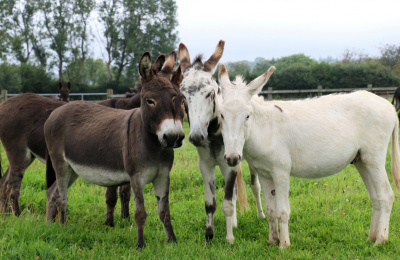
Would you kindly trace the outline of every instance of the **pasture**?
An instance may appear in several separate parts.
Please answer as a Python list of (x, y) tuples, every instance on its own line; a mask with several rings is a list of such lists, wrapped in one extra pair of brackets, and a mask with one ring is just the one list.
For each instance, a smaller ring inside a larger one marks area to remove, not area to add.
[[(224, 181), (218, 169), (216, 175), (217, 201), (218, 207), (215, 213), (215, 235), (212, 241), (206, 245), (204, 236), (205, 230), (204, 194), (203, 181), (198, 167), (196, 148), (186, 140), (190, 129), (185, 121), (186, 137), (181, 148), (175, 150), (175, 159), (171, 174), (170, 201), (172, 224), (179, 243), (167, 243), (162, 225), (156, 211), (156, 198), (151, 184), (146, 186), (144, 194), (146, 208), (148, 215), (145, 226), (146, 247), (139, 251), (136, 248), (137, 237), (135, 223), (133, 219), (134, 203), (132, 199), (130, 203), (131, 221), (120, 220), (119, 203), (116, 209), (114, 229), (103, 225), (106, 211), (105, 196), (105, 188), (94, 185), (78, 179), (68, 191), (67, 225), (61, 225), (56, 222), (50, 225), (46, 223), (46, 198), (45, 165), (36, 160), (26, 172), (22, 184), (20, 201), (22, 212), (19, 219), (11, 214), (0, 215), (0, 259), (187, 259), (254, 259), (262, 258), (285, 259), (390, 259), (399, 258), (400, 232), (399, 194), (391, 181), (389, 153), (386, 162), (386, 169), (395, 194), (395, 200), (391, 214), (389, 243), (376, 247), (367, 240), (372, 209), (365, 186), (353, 165), (349, 165), (340, 173), (330, 177), (315, 180), (291, 178), (290, 192), (291, 218), (289, 224), (291, 236), (291, 249), (281, 251), (278, 246), (268, 246), (268, 225), (266, 219), (258, 219), (255, 202), (250, 187), (250, 176), (247, 164), (243, 162), (243, 170), (249, 203), (252, 208), (241, 216), (238, 211), (238, 228), (234, 230), (235, 241), (232, 245), (225, 241), (226, 227), (222, 206)], [(2, 165), (4, 171), (8, 164), (3, 147), (1, 147)]]

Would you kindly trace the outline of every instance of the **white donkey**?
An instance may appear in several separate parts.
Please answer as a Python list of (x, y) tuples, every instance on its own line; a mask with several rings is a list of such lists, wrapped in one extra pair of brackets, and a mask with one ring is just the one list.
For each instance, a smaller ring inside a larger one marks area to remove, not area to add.
[[(179, 46), (179, 56), (183, 77), (180, 89), (188, 103), (188, 115), (190, 126), (190, 130), (189, 141), (196, 146), (199, 158), (199, 166), (203, 178), (205, 190), (205, 208), (207, 217), (206, 224), (206, 241), (212, 240), (214, 233), (214, 223), (213, 216), (217, 206), (216, 202), (215, 187), (215, 167), (218, 165), (225, 179), (225, 195), (222, 208), (226, 219), (227, 231), (226, 240), (230, 242), (234, 242), (232, 227), (237, 226), (236, 207), (236, 177), (239, 197), (239, 205), (247, 203), (242, 175), (240, 165), (230, 166), (226, 165), (224, 158), (224, 146), (222, 138), (220, 121), (218, 117), (218, 108), (221, 103), (221, 89), (213, 78), (216, 67), (223, 53), (224, 47), (224, 41), (220, 40), (212, 56), (203, 64), (201, 55), (196, 57), (193, 63), (190, 62), (190, 56), (187, 48), (182, 42)], [(260, 195), (260, 185), (256, 175), (251, 175), (251, 187), (255, 197), (258, 210), (258, 217), (265, 218), (262, 207)]]
[[(250, 166), (259, 176), (265, 199), (266, 212), (269, 224), (269, 243), (279, 243), (281, 248), (288, 248), (290, 244), (288, 225), (290, 209), (289, 204), (289, 177), (319, 178), (335, 174), (352, 162), (357, 168), (367, 188), (373, 209), (371, 224), (368, 240), (376, 241), (375, 246), (388, 240), (390, 214), (394, 199), (394, 195), (385, 170), (385, 163), (388, 144), (392, 136), (391, 154), (392, 174), (397, 190), (400, 190), (400, 163), (398, 138), (399, 124), (394, 107), (386, 100), (366, 91), (360, 91), (347, 94), (336, 94), (298, 101), (279, 101), (265, 102), (254, 96), (260, 92), (275, 68), (271, 67), (267, 72), (246, 85), (241, 77), (237, 77), (234, 83), (230, 82), (225, 66), (220, 65), (219, 78), (222, 89), (223, 101), (220, 111), (226, 160), (229, 165), (235, 166), (243, 156)], [(279, 221), (280, 237), (278, 230)]]

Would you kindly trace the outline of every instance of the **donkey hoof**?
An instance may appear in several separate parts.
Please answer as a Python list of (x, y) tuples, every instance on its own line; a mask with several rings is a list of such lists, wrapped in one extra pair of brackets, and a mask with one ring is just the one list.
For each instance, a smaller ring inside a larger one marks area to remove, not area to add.
[(271, 240), (268, 242), (268, 246), (270, 246), (279, 245), (280, 243), (279, 239), (275, 240), (273, 240), (275, 239)]
[(280, 243), (280, 246), (279, 246), (281, 250), (288, 249), (290, 248), (290, 243), (284, 242), (286, 243)]
[(257, 217), (263, 219), (267, 218), (266, 217), (264, 213), (263, 212), (259, 212)]
[(137, 250), (140, 250), (145, 247), (145, 243), (143, 242), (144, 243), (138, 242), (137, 245)]
[(177, 242), (177, 240), (175, 235), (173, 234), (169, 239), (168, 237), (168, 242), (178, 243)]
[(233, 244), (234, 240), (234, 237), (226, 237), (226, 241), (232, 244)]
[(106, 220), (103, 224), (103, 225), (111, 227), (114, 227), (114, 222), (112, 221)]
[(374, 246), (374, 247), (380, 245), (380, 244), (384, 244), (388, 242), (388, 241), (387, 237), (386, 239), (382, 237), (378, 238), (377, 238), (375, 243)]
[(206, 239), (206, 243), (207, 242), (211, 241), (213, 238), (213, 229), (209, 227), (210, 228), (207, 228), (205, 236)]

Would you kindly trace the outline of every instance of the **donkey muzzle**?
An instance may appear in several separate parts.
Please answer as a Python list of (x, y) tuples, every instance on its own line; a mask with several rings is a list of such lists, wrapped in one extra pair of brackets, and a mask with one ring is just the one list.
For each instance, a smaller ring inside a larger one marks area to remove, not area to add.
[(224, 158), (226, 162), (229, 166), (233, 167), (237, 165), (241, 162), (241, 155), (237, 155), (231, 154), (227, 156), (225, 153)]

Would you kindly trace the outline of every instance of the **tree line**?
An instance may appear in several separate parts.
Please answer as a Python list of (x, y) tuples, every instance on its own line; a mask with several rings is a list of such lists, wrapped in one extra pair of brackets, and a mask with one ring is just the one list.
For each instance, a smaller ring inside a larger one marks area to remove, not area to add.
[[(177, 7), (174, 0), (8, 0), (0, 2), (0, 87), (14, 93), (29, 92), (41, 93), (46, 92), (55, 92), (59, 81), (72, 81), (73, 92), (84, 92), (103, 91), (108, 88), (112, 88), (115, 92), (123, 93), (133, 85), (138, 76), (137, 67), (138, 62), (144, 51), (149, 51), (154, 58), (161, 53), (169, 53), (178, 44), (177, 19)], [(92, 44), (95, 39), (94, 32), (89, 29), (94, 20), (100, 28), (96, 28), (96, 33), (100, 33), (103, 51), (106, 56), (105, 60), (93, 58)]]
[(376, 87), (391, 87), (400, 86), (400, 45), (391, 45), (387, 44), (380, 48), (380, 57), (370, 57), (366, 54), (355, 51), (345, 50), (341, 58), (337, 60), (330, 59), (321, 61), (317, 61), (302, 54), (297, 54), (277, 59), (268, 60), (263, 58), (258, 58), (253, 62), (243, 61), (227, 63), (227, 66), (231, 80), (235, 79), (236, 75), (243, 75), (245, 80), (249, 82), (260, 75), (266, 72), (271, 65), (274, 65), (277, 69), (267, 83), (268, 87), (279, 90), (316, 89), (319, 84), (325, 89), (344, 88), (366, 88), (369, 83)]

